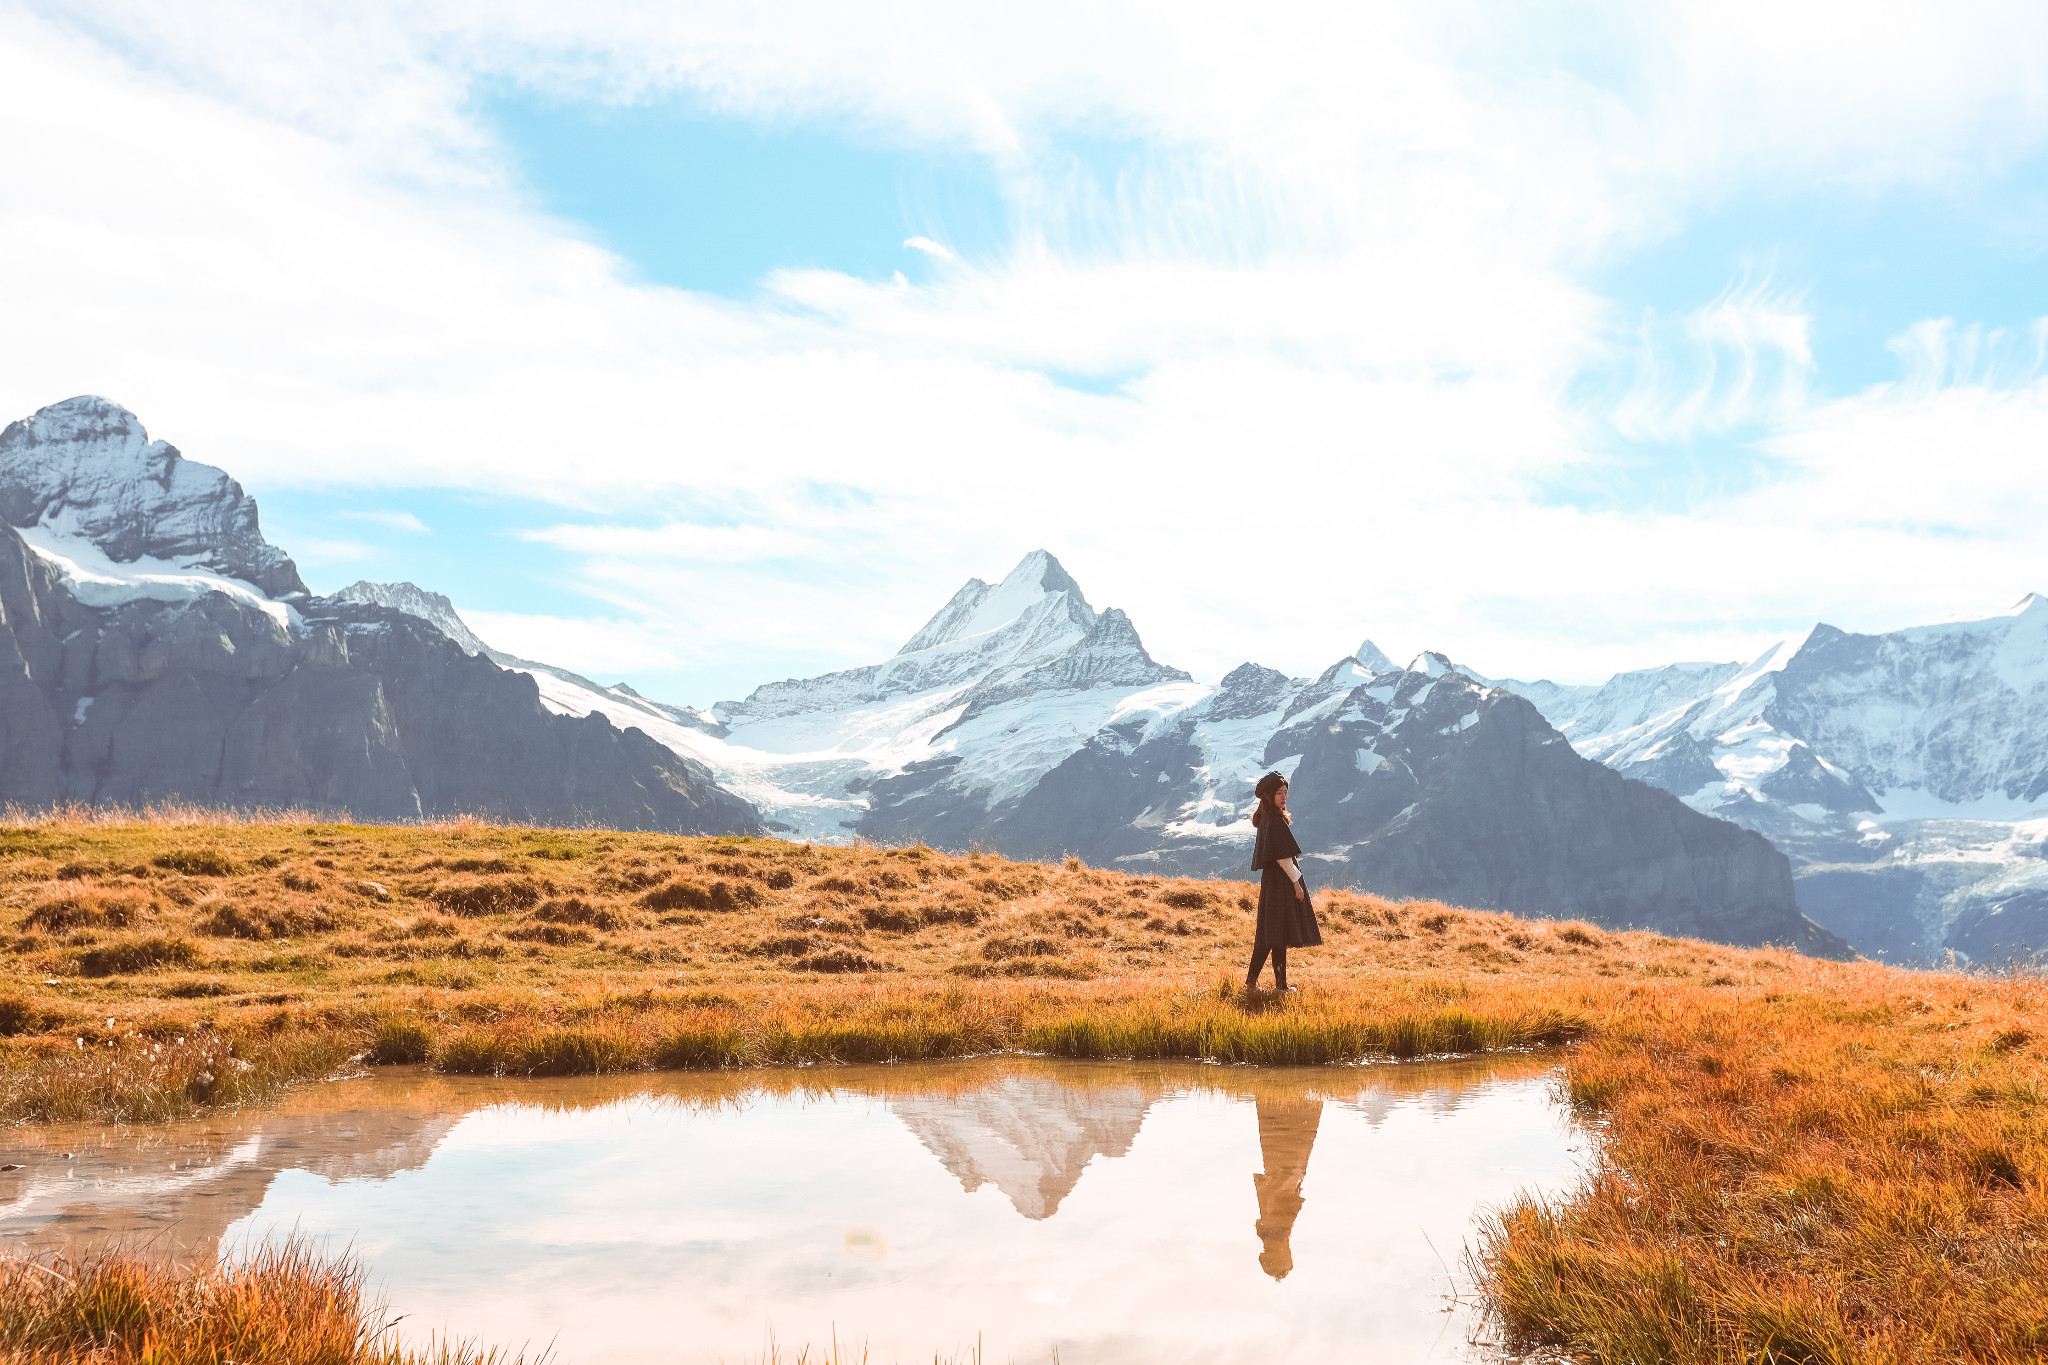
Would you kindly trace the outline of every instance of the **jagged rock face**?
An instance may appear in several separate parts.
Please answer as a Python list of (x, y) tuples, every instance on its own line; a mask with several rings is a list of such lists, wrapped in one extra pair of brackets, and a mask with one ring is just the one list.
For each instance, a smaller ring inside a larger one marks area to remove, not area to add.
[(424, 590), (409, 582), (381, 584), (359, 581), (331, 595), (327, 600), (334, 603), (379, 606), (403, 613), (432, 624), (467, 654), (490, 657), (494, 653), (464, 622), (447, 596)]
[(2008, 615), (1875, 635), (1853, 635), (1822, 624), (1796, 645), (1779, 645), (1749, 666), (1681, 665), (1618, 677), (1590, 696), (1552, 707), (1550, 714), (1578, 749), (1624, 771), (1656, 762), (1676, 745), (1691, 748), (1715, 768), (1710, 784), (1679, 792), (1705, 810), (1744, 799), (1881, 815), (1903, 795), (1958, 805), (1996, 797), (2023, 804), (2048, 798), (2048, 600), (2031, 596)]
[(118, 563), (147, 558), (197, 565), (250, 583), (274, 599), (306, 591), (290, 558), (262, 539), (256, 504), (223, 470), (184, 459), (176, 448), (163, 441), (150, 441), (140, 421), (125, 409), (98, 397), (80, 396), (46, 407), (0, 431), (0, 519), (15, 527), (45, 526), (91, 541)]
[(1720, 688), (1744, 671), (1740, 663), (1678, 663), (1618, 674), (1599, 687), (1554, 684), (1546, 680), (1528, 683), (1510, 679), (1499, 680), (1494, 684), (1528, 698), (1563, 733), (1572, 738), (1618, 734), (1689, 705)]
[(1411, 672), (1390, 687), (1362, 688), (1335, 717), (1275, 738), (1277, 748), (1301, 744), (1303, 756), (1294, 778), (1298, 838), (1338, 864), (1341, 878), (1371, 891), (1541, 915), (1578, 915), (1610, 927), (1637, 927), (1737, 944), (1780, 943), (1820, 956), (1850, 956), (1847, 945), (1802, 916), (1796, 908), (1789, 861), (1762, 837), (1693, 811), (1667, 793), (1629, 780), (1579, 756), (1527, 701), (1451, 674), (1426, 681)]
[(1914, 963), (1940, 959), (1950, 949), (1971, 954), (2013, 876), (2025, 881), (2039, 868), (2014, 822), (2048, 807), (2048, 601), (2032, 595), (2003, 615), (1868, 636), (1818, 625), (1801, 641), (1775, 647), (1752, 664), (1689, 664), (1620, 675), (1597, 689), (1505, 683), (1538, 703), (1580, 752), (1684, 798), (1691, 806), (1765, 834), (1793, 859), (1803, 908), (1864, 951)]
[[(325, 599), (325, 603), (340, 605), (372, 605), (396, 611), (433, 626), (467, 654), (482, 657), (503, 668), (529, 674), (539, 683), (544, 679), (565, 683), (574, 692), (602, 696), (618, 704), (615, 709), (604, 713), (623, 727), (676, 724), (722, 737), (728, 731), (706, 712), (650, 701), (623, 683), (606, 687), (576, 673), (492, 648), (473, 632), (446, 596), (403, 582), (381, 584), (359, 581)], [(562, 712), (581, 716), (595, 713), (588, 707)]]
[(1297, 685), (1288, 700), (1286, 710), (1289, 715), (1323, 704), (1383, 674), (1401, 671), (1368, 639), (1355, 654), (1332, 664), (1315, 678), (1304, 685)]
[[(1384, 673), (1304, 706), (1315, 686), (1286, 690), (1259, 679), (1274, 706), (1256, 766), (1237, 765), (1245, 777), (1265, 766), (1289, 772), (1296, 831), (1318, 880), (1401, 898), (1430, 898), (1542, 917), (1585, 918), (1610, 927), (1636, 926), (1733, 943), (1780, 943), (1819, 955), (1848, 956), (1847, 946), (1797, 912), (1788, 861), (1761, 836), (1699, 814), (1664, 792), (1636, 783), (1576, 754), (1525, 700), (1451, 671), (1439, 656), (1426, 656), (1409, 670)], [(996, 826), (998, 848), (1013, 839), (1037, 855), (1065, 850), (1139, 870), (1242, 875), (1250, 840), (1241, 804), (1215, 800), (1209, 787), (1221, 741), (1219, 718), (1241, 716), (1221, 688), (1208, 704), (1163, 720), (1135, 718), (1103, 732), (1048, 776)]]
[(1215, 721), (1239, 720), (1283, 712), (1302, 686), (1281, 672), (1252, 663), (1244, 663), (1232, 670), (1221, 679), (1215, 693), (1208, 701), (1204, 709), (1208, 718)]
[(2048, 942), (2048, 885), (2039, 884), (2001, 894), (1974, 894), (1951, 925), (1948, 945), (1975, 962), (1993, 964), (2013, 961), (2032, 964)]
[(99, 398), (78, 398), (46, 408), (0, 436), (0, 800), (40, 805), (62, 800), (137, 805), (164, 798), (238, 807), (302, 806), (371, 821), (471, 812), (514, 820), (726, 833), (758, 829), (751, 806), (719, 787), (702, 765), (601, 717), (566, 718), (541, 705), (535, 678), (499, 667), (445, 599), (407, 585), (357, 585), (336, 600), (309, 599), (288, 557), (262, 539), (254, 502), (227, 475), (149, 439), (134, 415)]
[(59, 800), (136, 805), (167, 798), (238, 807), (305, 807), (375, 821), (474, 812), (511, 820), (725, 833), (755, 832), (752, 808), (718, 787), (707, 771), (634, 730), (621, 733), (601, 718), (569, 719), (542, 708), (533, 679), (465, 654), (438, 630), (401, 612), (355, 603), (310, 604), (298, 630), (224, 593), (170, 605), (144, 600), (101, 609), (81, 604), (11, 528), (0, 528), (0, 799), (41, 806)]
[(1854, 635), (1820, 624), (1784, 665), (1766, 718), (1778, 729), (1797, 737), (1878, 793), (1915, 788), (1948, 803), (1972, 802), (1991, 794), (2029, 803), (2048, 797), (2048, 600), (2032, 594), (2008, 616), (1876, 635)]

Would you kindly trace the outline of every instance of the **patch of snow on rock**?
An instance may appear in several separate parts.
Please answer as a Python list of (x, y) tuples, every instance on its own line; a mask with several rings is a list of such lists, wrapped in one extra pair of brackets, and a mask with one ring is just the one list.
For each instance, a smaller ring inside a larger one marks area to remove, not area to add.
[[(226, 576), (194, 562), (141, 556), (120, 563), (110, 558), (95, 542), (77, 534), (67, 534), (51, 524), (16, 528), (26, 545), (58, 573), (67, 587), (79, 601), (93, 607), (110, 607), (144, 599), (172, 603), (196, 600), (210, 593), (221, 593), (267, 614), (288, 631), (296, 628), (300, 617), (293, 605), (270, 598), (255, 584)], [(69, 516), (59, 516), (58, 525), (68, 524)]]

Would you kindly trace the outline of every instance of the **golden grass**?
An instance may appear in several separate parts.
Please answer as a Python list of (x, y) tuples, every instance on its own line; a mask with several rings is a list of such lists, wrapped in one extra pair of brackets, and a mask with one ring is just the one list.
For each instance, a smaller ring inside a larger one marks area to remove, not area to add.
[(1828, 990), (1796, 978), (1762, 996), (1681, 991), (1644, 998), (1631, 1018), (1604, 1018), (1568, 1062), (1568, 1100), (1604, 1125), (1604, 1161), (1587, 1188), (1552, 1206), (1524, 1200), (1491, 1220), (1478, 1261), (1491, 1296), (1513, 1338), (1598, 1361), (2035, 1362), (2048, 1355), (2048, 1144), (2039, 1040), (2044, 987), (2038, 979), (1905, 974), (1866, 967), (1845, 975), (1855, 988)]
[(164, 815), (150, 821), (20, 820), (0, 828), (0, 939), (20, 984), (1, 990), (0, 1118), (152, 1118), (266, 1096), (293, 1079), (331, 1074), (351, 1057), (504, 1075), (924, 1059), (1016, 1049), (1070, 1057), (1197, 1057), (1240, 1062), (1326, 1062), (1568, 1042), (1567, 1099), (1599, 1125), (1605, 1157), (1588, 1188), (1561, 1203), (1501, 1210), (1479, 1252), (1483, 1279), (1509, 1333), (1522, 1343), (1604, 1361), (2034, 1359), (2048, 1346), (2042, 1089), (2043, 987), (2034, 977), (1925, 974), (1327, 891), (1319, 898), (1328, 946), (1295, 955), (1296, 997), (1248, 996), (1239, 988), (1251, 931), (1250, 887), (898, 849), (481, 826), (366, 828), (272, 819), (183, 823)]
[[(1251, 920), (1248, 885), (1152, 878), (919, 849), (813, 848), (770, 841), (450, 825), (395, 828), (296, 825), (278, 819), (182, 825), (177, 812), (122, 824), (47, 819), (0, 827), (0, 942), (21, 980), (0, 999), (0, 1119), (157, 1118), (210, 1101), (255, 1098), (294, 1076), (325, 1074), (353, 1055), (475, 1073), (580, 1074), (647, 1068), (924, 1059), (1019, 1049), (1076, 1057), (1199, 1057), (1242, 1062), (1311, 1063), (1563, 1042), (1584, 1026), (1576, 1012), (1509, 986), (1504, 967), (1529, 959), (1598, 957), (1608, 950), (1506, 919), (1329, 892), (1323, 902), (1332, 946), (1299, 963), (1300, 998), (1245, 998), (1237, 988)], [(1491, 971), (1504, 979), (1479, 1002), (1467, 978)]]
[(98, 1365), (430, 1365), (513, 1365), (523, 1357), (464, 1345), (442, 1344), (415, 1351), (396, 1344), (379, 1314), (363, 1300), (361, 1267), (351, 1261), (323, 1261), (297, 1243), (265, 1247), (244, 1262), (187, 1268), (150, 1258), (111, 1253), (73, 1262), (0, 1259), (0, 1358), (23, 1365), (82, 1361)]

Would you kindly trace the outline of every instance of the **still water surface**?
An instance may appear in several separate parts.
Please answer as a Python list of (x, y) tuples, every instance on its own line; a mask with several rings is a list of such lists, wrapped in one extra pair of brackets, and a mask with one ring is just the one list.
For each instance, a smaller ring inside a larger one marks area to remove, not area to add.
[(301, 1091), (281, 1107), (174, 1125), (17, 1131), (0, 1140), (21, 1170), (0, 1175), (0, 1253), (78, 1251), (114, 1243), (189, 1256), (292, 1232), (359, 1255), (404, 1328), (552, 1347), (557, 1361), (749, 1361), (837, 1344), (876, 1362), (982, 1357), (986, 1362), (1411, 1361), (1487, 1358), (1468, 1309), (1445, 1310), (1478, 1209), (1522, 1190), (1561, 1191), (1577, 1178), (1589, 1144), (1550, 1104), (1551, 1061), (1526, 1059), (1291, 1071), (1002, 1059), (925, 1066), (508, 1082), (394, 1070)]

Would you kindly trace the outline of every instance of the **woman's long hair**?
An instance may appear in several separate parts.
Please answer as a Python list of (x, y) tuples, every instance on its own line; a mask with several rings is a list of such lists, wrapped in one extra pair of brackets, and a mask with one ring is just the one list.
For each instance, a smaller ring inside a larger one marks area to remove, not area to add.
[(1276, 771), (1269, 771), (1258, 783), (1255, 789), (1258, 804), (1251, 818), (1255, 827), (1262, 827), (1271, 819), (1277, 816), (1285, 823), (1291, 824), (1291, 816), (1276, 804), (1278, 795), (1288, 784), (1286, 778)]

